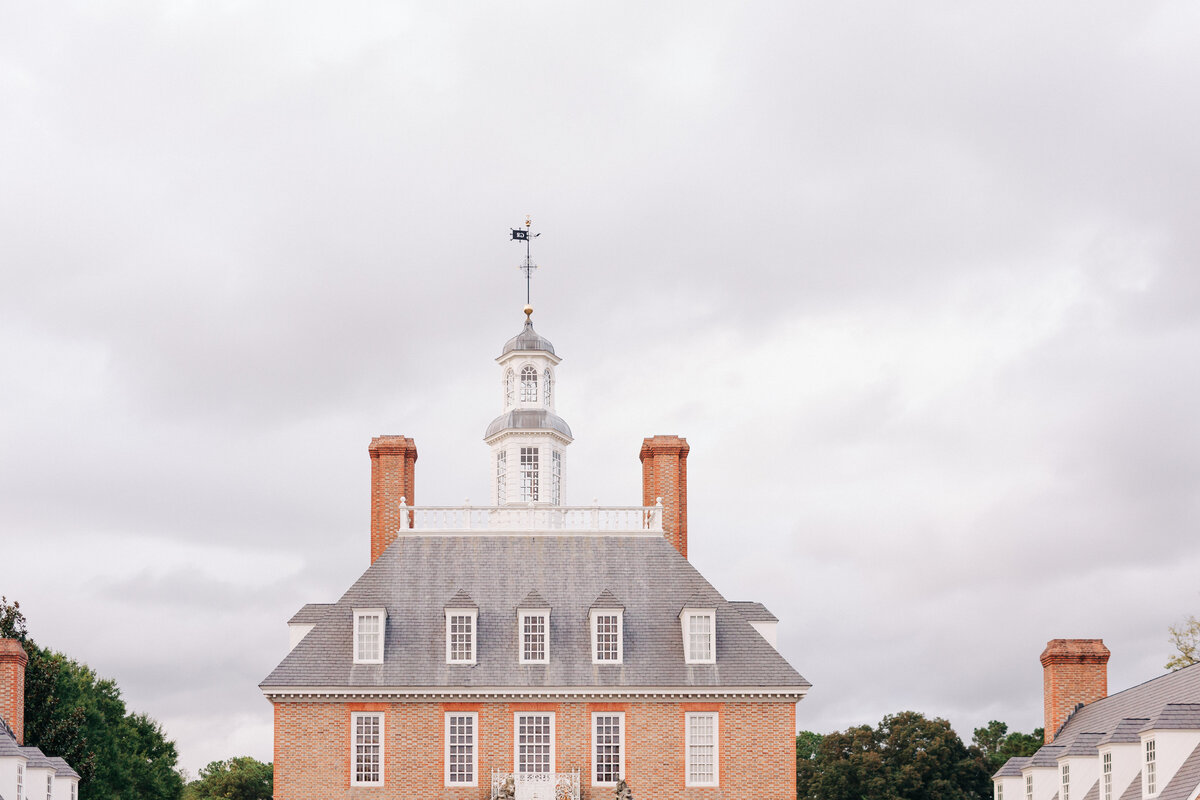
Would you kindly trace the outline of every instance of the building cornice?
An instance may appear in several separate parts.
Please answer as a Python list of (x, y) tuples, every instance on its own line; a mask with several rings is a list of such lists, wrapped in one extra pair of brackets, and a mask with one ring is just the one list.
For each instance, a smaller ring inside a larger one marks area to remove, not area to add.
[(343, 701), (366, 701), (384, 699), (403, 702), (504, 700), (509, 701), (588, 701), (639, 700), (665, 702), (687, 700), (736, 700), (788, 702), (798, 702), (806, 696), (809, 687), (795, 686), (769, 687), (551, 687), (543, 688), (513, 687), (344, 687), (319, 686), (259, 686), (265, 697), (272, 702)]

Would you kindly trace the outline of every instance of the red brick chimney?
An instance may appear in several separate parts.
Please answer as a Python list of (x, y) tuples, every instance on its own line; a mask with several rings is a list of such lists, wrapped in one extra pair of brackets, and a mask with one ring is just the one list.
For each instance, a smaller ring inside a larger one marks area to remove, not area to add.
[(1044, 743), (1050, 743), (1077, 705), (1091, 703), (1107, 696), (1107, 663), (1111, 654), (1100, 639), (1055, 639), (1048, 642), (1040, 658), (1044, 671)]
[(0, 639), (0, 715), (13, 730), (18, 745), (23, 745), (25, 671), (28, 657), (21, 643), (14, 639)]
[(690, 449), (685, 439), (672, 435), (658, 435), (644, 439), (639, 455), (643, 471), (643, 505), (652, 507), (661, 496), (663, 505), (663, 528), (665, 537), (686, 559), (687, 555), (687, 475), (686, 460)]
[[(414, 465), (417, 458), (417, 451), (413, 439), (402, 436), (380, 436), (372, 439), (369, 448), (372, 468), (371, 473), (371, 564), (375, 561), (396, 537), (401, 524), (400, 502), (403, 497), (408, 506), (414, 505)], [(403, 527), (410, 527), (410, 520), (404, 520)]]

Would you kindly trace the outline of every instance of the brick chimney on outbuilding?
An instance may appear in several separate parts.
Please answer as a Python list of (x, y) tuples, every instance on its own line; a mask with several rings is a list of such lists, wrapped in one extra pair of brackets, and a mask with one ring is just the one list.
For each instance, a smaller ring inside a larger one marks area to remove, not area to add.
[(400, 527), (410, 527), (411, 519), (401, 520), (400, 502), (402, 498), (408, 506), (414, 505), (414, 466), (417, 459), (417, 451), (413, 439), (403, 436), (379, 436), (372, 439), (369, 448), (371, 463), (371, 548), (370, 559), (372, 564), (396, 538)]
[(644, 439), (639, 455), (643, 470), (643, 505), (652, 507), (661, 496), (663, 505), (663, 528), (665, 537), (686, 559), (687, 555), (687, 468), (686, 461), (690, 448), (685, 439), (672, 435), (658, 435)]
[(18, 745), (24, 745), (23, 731), (25, 692), (25, 671), (28, 657), (20, 641), (13, 639), (0, 639), (0, 716), (6, 721), (13, 731)]
[(1044, 742), (1049, 744), (1077, 706), (1091, 703), (1107, 696), (1107, 663), (1111, 654), (1101, 639), (1055, 639), (1048, 642), (1040, 658), (1044, 671)]

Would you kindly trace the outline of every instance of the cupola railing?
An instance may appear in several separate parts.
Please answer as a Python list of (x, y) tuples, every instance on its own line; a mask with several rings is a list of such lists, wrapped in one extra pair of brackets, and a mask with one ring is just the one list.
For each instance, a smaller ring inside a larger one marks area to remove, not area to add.
[(661, 497), (654, 506), (555, 506), (542, 504), (493, 506), (409, 506), (402, 497), (400, 504), (400, 528), (428, 532), (487, 532), (491, 531), (583, 533), (594, 532), (631, 532), (662, 533), (663, 527)]

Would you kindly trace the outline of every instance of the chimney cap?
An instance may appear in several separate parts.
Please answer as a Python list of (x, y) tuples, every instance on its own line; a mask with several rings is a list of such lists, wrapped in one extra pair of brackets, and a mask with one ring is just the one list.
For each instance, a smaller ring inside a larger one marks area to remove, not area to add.
[(1058, 663), (1095, 663), (1106, 664), (1110, 656), (1110, 651), (1103, 643), (1103, 639), (1054, 639), (1049, 641), (1040, 657), (1040, 661), (1044, 667)]

